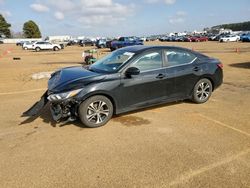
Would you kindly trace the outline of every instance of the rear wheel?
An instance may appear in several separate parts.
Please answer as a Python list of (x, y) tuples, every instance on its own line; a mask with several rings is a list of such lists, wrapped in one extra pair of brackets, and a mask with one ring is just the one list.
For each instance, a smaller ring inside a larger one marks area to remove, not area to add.
[(37, 47), (35, 49), (36, 53), (37, 52), (41, 50), (41, 48)]
[(205, 103), (210, 97), (212, 93), (212, 85), (211, 81), (205, 78), (200, 80), (196, 83), (196, 84), (193, 90), (193, 92), (192, 101), (196, 103)]
[(82, 123), (88, 127), (93, 128), (99, 127), (105, 125), (111, 118), (113, 114), (113, 106), (111, 101), (106, 97), (101, 95), (97, 95), (89, 98), (85, 101), (79, 106), (79, 116)]

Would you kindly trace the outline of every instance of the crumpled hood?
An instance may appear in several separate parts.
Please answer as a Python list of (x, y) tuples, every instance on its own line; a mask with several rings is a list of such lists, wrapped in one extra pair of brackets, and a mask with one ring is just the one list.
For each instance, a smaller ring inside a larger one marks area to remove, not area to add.
[[(77, 66), (73, 67), (70, 67), (64, 68), (55, 72), (51, 75), (51, 77), (48, 82), (48, 91), (55, 93), (59, 92), (63, 90), (67, 90), (76, 89), (84, 86), (84, 85), (89, 83), (89, 82), (103, 79), (105, 76), (102, 74), (90, 71), (81, 66)], [(66, 87), (67, 89), (64, 88)]]

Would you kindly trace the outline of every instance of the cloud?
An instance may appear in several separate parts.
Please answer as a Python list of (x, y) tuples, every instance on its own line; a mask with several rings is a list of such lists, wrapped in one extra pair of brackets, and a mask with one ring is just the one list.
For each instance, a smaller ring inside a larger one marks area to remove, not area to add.
[(186, 19), (182, 18), (170, 18), (169, 21), (169, 23), (173, 24), (185, 22), (183, 21)]
[(175, 0), (164, 0), (166, 4), (171, 5), (175, 3), (177, 1)]
[(158, 3), (160, 1), (158, 0), (145, 0), (145, 2), (151, 4)]
[(79, 3), (75, 2), (72, 0), (47, 0), (47, 4), (50, 6), (51, 6), (56, 9), (63, 12), (66, 11), (71, 11), (75, 9), (79, 9), (80, 7), (77, 5), (81, 5)]
[(10, 11), (6, 10), (0, 10), (0, 14), (1, 14), (5, 17), (11, 17), (12, 15)]
[(84, 4), (87, 5), (83, 7), (82, 12), (84, 13), (80, 13), (79, 17), (80, 22), (84, 23), (90, 26), (97, 25), (114, 25), (126, 20), (126, 18), (133, 14), (134, 9), (135, 9), (134, 5), (126, 5), (118, 3), (113, 3), (113, 2), (109, 0), (105, 0), (99, 4), (96, 0), (95, 5), (94, 7), (93, 4)]
[(49, 10), (50, 9), (46, 6), (41, 4), (35, 3), (33, 4), (31, 4), (30, 7), (31, 8), (35, 11), (38, 12), (48, 12)]
[(152, 4), (162, 2), (168, 5), (171, 5), (176, 3), (176, 0), (145, 0), (146, 3)]
[(92, 0), (82, 0), (82, 2), (81, 0), (82, 4), (88, 7), (105, 7), (112, 6), (113, 3), (112, 0), (98, 0), (92, 1), (94, 0), (90, 1)]
[(177, 11), (176, 14), (176, 16), (183, 17), (187, 15), (187, 13), (183, 11)]
[(56, 12), (53, 16), (58, 20), (68, 19), (76, 21), (80, 23), (82, 27), (86, 28), (97, 27), (101, 27), (109, 25), (114, 25), (125, 20), (130, 16), (133, 15), (135, 9), (135, 5), (131, 3), (132, 4), (118, 3), (111, 0), (59, 0), (61, 1), (55, 0), (45, 0), (43, 1), (52, 11)]
[(182, 23), (184, 22), (187, 15), (187, 13), (183, 11), (177, 11), (175, 15), (170, 17), (169, 19), (169, 23), (171, 24), (175, 24)]
[(54, 14), (55, 18), (58, 20), (63, 20), (64, 18), (64, 14), (62, 12), (56, 11)]

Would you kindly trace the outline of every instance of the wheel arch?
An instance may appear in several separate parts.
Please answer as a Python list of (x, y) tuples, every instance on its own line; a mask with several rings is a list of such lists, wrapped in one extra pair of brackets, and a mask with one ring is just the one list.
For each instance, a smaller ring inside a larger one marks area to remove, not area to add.
[(117, 106), (117, 102), (112, 95), (104, 91), (95, 91), (97, 92), (93, 92), (88, 94), (83, 97), (82, 97), (80, 101), (81, 101), (79, 105), (78, 104), (78, 108), (82, 102), (90, 98), (91, 97), (97, 96), (99, 95), (107, 97), (111, 102), (113, 106), (113, 115), (116, 114)]

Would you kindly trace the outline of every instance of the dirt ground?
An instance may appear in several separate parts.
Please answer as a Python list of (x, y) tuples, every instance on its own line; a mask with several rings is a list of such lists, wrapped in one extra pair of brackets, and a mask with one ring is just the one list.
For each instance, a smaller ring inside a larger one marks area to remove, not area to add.
[[(0, 44), (0, 122), (0, 187), (89, 187), (208, 187), (250, 187), (250, 56), (250, 43), (221, 43), (215, 42), (193, 43), (172, 43), (150, 42), (145, 44), (172, 45), (181, 46), (196, 50), (221, 60), (224, 65), (224, 84), (215, 92), (207, 103), (199, 105), (187, 101), (164, 105), (115, 117), (105, 126), (95, 129), (84, 128), (79, 121), (59, 126), (52, 121), (50, 114), (47, 110), (38, 118), (32, 121), (28, 121), (20, 115), (41, 97), (47, 86), (47, 79), (37, 80), (32, 80), (31, 76), (35, 73), (47, 71), (53, 71), (59, 68), (74, 65), (78, 65), (82, 62), (81, 55), (85, 48), (76, 46), (68, 47), (61, 51), (55, 52), (39, 52), (25, 51), (14, 45)], [(105, 55), (109, 50), (105, 49), (99, 52), (98, 57)], [(12, 58), (21, 58), (16, 60)]]

